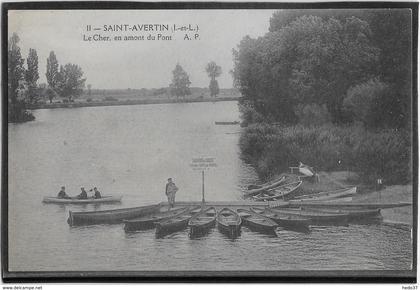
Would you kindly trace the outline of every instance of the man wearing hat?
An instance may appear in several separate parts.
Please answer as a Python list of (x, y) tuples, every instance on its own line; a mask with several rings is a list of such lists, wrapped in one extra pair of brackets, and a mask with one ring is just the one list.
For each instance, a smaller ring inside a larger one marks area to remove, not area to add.
[(172, 180), (172, 178), (168, 178), (168, 183), (166, 184), (166, 188), (165, 192), (167, 196), (168, 200), (168, 201), (170, 208), (174, 207), (175, 201), (175, 195), (178, 190), (177, 186), (175, 184)]

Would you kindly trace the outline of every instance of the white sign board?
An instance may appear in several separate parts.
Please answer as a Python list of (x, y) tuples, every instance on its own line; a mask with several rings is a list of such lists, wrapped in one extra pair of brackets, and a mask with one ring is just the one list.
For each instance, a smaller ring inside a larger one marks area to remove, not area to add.
[(198, 158), (193, 158), (191, 163), (190, 166), (191, 166), (193, 170), (198, 170), (202, 171), (217, 167), (217, 165), (214, 157), (196, 157)]

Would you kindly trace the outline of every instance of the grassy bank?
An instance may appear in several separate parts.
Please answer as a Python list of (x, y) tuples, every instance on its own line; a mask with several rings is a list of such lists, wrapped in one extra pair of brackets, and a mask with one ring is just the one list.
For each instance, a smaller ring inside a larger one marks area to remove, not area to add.
[[(413, 203), (413, 187), (411, 184), (405, 185), (393, 185), (387, 186), (379, 191), (371, 190), (364, 188), (364, 185), (360, 183), (361, 180), (358, 175), (353, 172), (345, 171), (319, 172), (319, 183), (304, 182), (302, 185), (302, 191), (308, 193), (322, 191), (327, 191), (354, 186), (358, 186), (358, 193), (353, 198), (353, 202), (358, 203), (395, 203), (404, 202)], [(411, 228), (413, 224), (413, 206), (404, 206), (406, 207), (401, 207), (382, 209), (381, 213), (384, 223), (406, 228)]]
[(382, 178), (385, 184), (405, 184), (411, 180), (411, 144), (410, 135), (403, 131), (391, 130), (370, 131), (358, 125), (346, 126), (325, 125), (308, 127), (300, 125), (290, 126), (279, 126), (261, 123), (248, 126), (241, 135), (240, 144), (243, 159), (254, 166), (261, 178), (265, 179), (273, 175), (288, 171), (290, 166), (297, 166), (299, 161), (311, 165), (318, 171), (349, 171), (356, 172), (361, 178), (363, 183), (373, 185), (377, 178)]
[(66, 108), (88, 107), (107, 106), (137, 105), (155, 104), (178, 103), (206, 102), (210, 102), (231, 101), (238, 100), (238, 97), (232, 96), (228, 96), (224, 97), (219, 97), (215, 98), (205, 97), (200, 97), (174, 98), (149, 98), (130, 100), (132, 99), (119, 99), (111, 100), (103, 101), (105, 100), (97, 101), (83, 101), (83, 100), (70, 103), (52, 103), (38, 104), (31, 106), (31, 109), (43, 109)]
[[(354, 199), (355, 202), (367, 202), (389, 203), (408, 202), (412, 203), (413, 196), (412, 187), (411, 185), (395, 185), (393, 186), (388, 186), (382, 190), (356, 196)], [(401, 207), (384, 209), (380, 210), (383, 217), (384, 222), (396, 225), (404, 225), (413, 226), (413, 206), (407, 206), (405, 207)]]

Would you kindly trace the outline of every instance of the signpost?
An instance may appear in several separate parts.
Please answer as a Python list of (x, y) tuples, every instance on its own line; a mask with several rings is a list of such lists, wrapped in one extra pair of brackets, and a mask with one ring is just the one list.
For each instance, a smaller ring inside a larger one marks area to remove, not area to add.
[(214, 157), (196, 157), (198, 158), (193, 158), (191, 163), (190, 166), (191, 166), (193, 170), (202, 172), (202, 201), (203, 205), (205, 203), (205, 199), (204, 194), (205, 196), (204, 176), (204, 171), (217, 167), (217, 165)]

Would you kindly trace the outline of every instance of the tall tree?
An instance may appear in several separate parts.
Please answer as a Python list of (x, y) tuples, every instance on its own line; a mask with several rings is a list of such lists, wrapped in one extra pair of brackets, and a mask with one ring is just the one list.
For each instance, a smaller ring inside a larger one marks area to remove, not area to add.
[(54, 51), (51, 51), (48, 58), (47, 59), (47, 65), (46, 76), (49, 87), (48, 94), (49, 99), (51, 104), (52, 100), (56, 94), (58, 79), (59, 70), (58, 69), (59, 65), (55, 54)]
[(400, 127), (409, 126), (411, 122), (412, 78), (412, 11), (409, 9), (380, 9), (366, 12), (366, 19), (369, 21), (374, 41), (381, 51), (379, 58), (379, 63), (377, 72), (381, 80), (388, 84), (392, 93), (382, 98), (380, 106), (384, 109), (382, 120), (388, 125), (394, 124), (392, 127)]
[(408, 126), (411, 122), (411, 87), (412, 39), (412, 11), (409, 9), (361, 9), (357, 10), (317, 9), (301, 9), (299, 10), (280, 10), (274, 13), (270, 20), (270, 24), (269, 31), (273, 32), (280, 31), (302, 16), (316, 16), (322, 18), (325, 22), (333, 18), (339, 20), (342, 24), (349, 18), (354, 17), (367, 22), (371, 32), (367, 35), (373, 45), (379, 48), (378, 60), (374, 68), (376, 77), (387, 85), (392, 93), (388, 93), (380, 99), (381, 105), (385, 110), (380, 118), (384, 123), (379, 126), (384, 126), (401, 127)]
[(70, 102), (75, 98), (79, 97), (83, 92), (85, 85), (86, 80), (83, 76), (83, 71), (78, 65), (69, 63), (64, 66), (60, 66), (60, 69), (57, 80), (57, 89), (60, 95), (65, 98), (68, 98), (68, 101)]
[(23, 80), (25, 71), (24, 66), (24, 60), (21, 55), (20, 48), (18, 45), (19, 40), (20, 40), (17, 34), (13, 33), (12, 37), (9, 39), (8, 48), (8, 94), (10, 103), (14, 106), (17, 102), (18, 94), (18, 90), (21, 80)]
[(27, 59), (27, 69), (25, 73), (25, 77), (27, 88), (27, 95), (28, 101), (31, 105), (32, 104), (36, 103), (38, 98), (37, 86), (37, 82), (39, 78), (38, 67), (38, 58), (37, 53), (35, 49), (30, 48), (29, 53)]
[(355, 17), (346, 18), (343, 22), (333, 18), (324, 21), (321, 17), (310, 16), (304, 16), (295, 20), (285, 30), (293, 36), (297, 57), (291, 79), (293, 92), (301, 102), (310, 103), (326, 104), (334, 122), (344, 121), (344, 115), (342, 109), (343, 101), (349, 88), (354, 85), (367, 80), (372, 77), (378, 60), (379, 51), (373, 44), (371, 40), (371, 33), (368, 23)]
[(293, 108), (300, 104), (311, 104), (326, 105), (333, 121), (338, 122), (344, 121), (342, 110), (342, 103), (348, 89), (352, 86), (371, 78), (377, 60), (378, 50), (372, 43), (370, 39), (370, 32), (368, 23), (355, 17), (347, 18), (343, 21), (333, 18), (324, 19), (317, 16), (301, 16), (277, 30), (257, 39), (244, 38), (239, 45), (239, 50), (234, 55), (234, 75), (245, 100), (250, 101), (252, 106), (260, 113), (271, 121), (279, 121), (284, 122), (293, 121)]
[(181, 66), (181, 65), (177, 64), (175, 68), (172, 73), (173, 73), (173, 77), (172, 82), (170, 85), (170, 89), (171, 93), (172, 96), (176, 96), (178, 98), (181, 96), (189, 95), (191, 94), (190, 89), (189, 87), (191, 83), (188, 75), (185, 71)]
[(215, 97), (218, 95), (219, 91), (219, 87), (216, 77), (220, 76), (222, 74), (222, 70), (221, 67), (216, 64), (216, 62), (212, 61), (206, 65), (206, 71), (208, 75), (210, 78), (210, 82), (209, 87), (210, 91), (210, 95)]
[(19, 39), (18, 35), (14, 32), (9, 40), (8, 47), (8, 114), (8, 118), (9, 122), (18, 122), (30, 120), (34, 119), (30, 113), (26, 111), (25, 106), (25, 101), (21, 99), (19, 91), (24, 88), (24, 75), (25, 71), (24, 66), (24, 60), (21, 55), (20, 48), (18, 45)]

